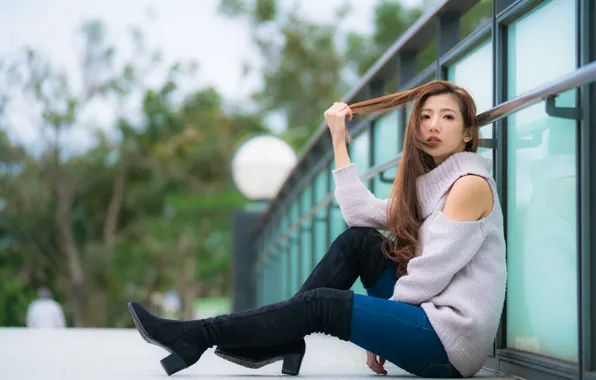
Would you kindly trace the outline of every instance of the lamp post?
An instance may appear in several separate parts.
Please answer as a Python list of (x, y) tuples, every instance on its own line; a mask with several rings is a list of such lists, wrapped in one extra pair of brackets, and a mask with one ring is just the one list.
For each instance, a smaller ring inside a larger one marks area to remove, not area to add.
[(253, 268), (258, 254), (255, 240), (254, 229), (269, 201), (275, 197), (290, 172), (297, 162), (297, 155), (290, 146), (282, 140), (276, 137), (268, 135), (256, 135), (246, 140), (236, 151), (231, 162), (231, 171), (234, 184), (241, 194), (252, 202), (247, 209), (235, 213), (233, 219), (233, 298), (232, 307), (233, 311), (244, 310), (256, 306), (256, 280)]

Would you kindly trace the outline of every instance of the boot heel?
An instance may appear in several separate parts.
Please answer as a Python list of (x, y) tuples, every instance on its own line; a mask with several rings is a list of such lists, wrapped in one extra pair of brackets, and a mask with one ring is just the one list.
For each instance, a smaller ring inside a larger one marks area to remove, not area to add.
[(176, 353), (173, 353), (168, 356), (160, 361), (162, 367), (168, 376), (176, 373), (184, 369), (188, 368), (188, 366), (184, 360)]
[(288, 354), (284, 355), (284, 359), (282, 369), (282, 373), (288, 375), (293, 375), (295, 376), (299, 374), (304, 354)]

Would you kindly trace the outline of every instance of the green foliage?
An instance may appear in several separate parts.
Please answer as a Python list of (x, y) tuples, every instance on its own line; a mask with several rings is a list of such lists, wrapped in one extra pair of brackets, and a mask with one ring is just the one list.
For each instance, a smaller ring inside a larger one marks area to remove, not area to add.
[(243, 0), (221, 0), (219, 7), (219, 12), (223, 15), (230, 17), (235, 17), (245, 15), (248, 11), (246, 2)]
[(288, 127), (282, 137), (298, 150), (320, 125), (322, 112), (335, 100), (348, 89), (341, 75), (345, 60), (336, 45), (339, 34), (337, 24), (341, 23), (345, 15), (338, 11), (335, 18), (330, 24), (318, 24), (308, 20), (301, 14), (298, 6), (281, 13), (281, 8), (276, 1), (269, 0), (265, 1), (250, 0), (242, 1), (224, 1), (220, 1), (220, 10), (225, 16), (242, 18), (249, 22), (253, 31), (253, 38), (255, 45), (262, 55), (265, 66), (259, 69), (263, 74), (263, 88), (252, 95), (262, 113), (284, 113)]
[(462, 16), (460, 28), (460, 38), (462, 39), (466, 37), (484, 24), (491, 20), (492, 16), (492, 0), (481, 0), (464, 15)]
[(23, 257), (18, 257), (18, 251), (13, 248), (5, 239), (0, 239), (0, 280), (0, 315), (3, 316), (3, 326), (17, 327), (24, 325), (26, 316), (25, 314), (28, 304), (34, 297), (32, 290), (24, 291), (19, 280), (18, 273), (13, 272), (13, 265), (23, 265)]
[[(428, 0), (418, 7), (408, 7), (398, 0), (377, 0), (374, 6), (373, 32), (369, 35), (342, 29), (342, 21), (350, 14), (350, 8), (345, 4), (340, 5), (334, 13), (335, 17), (327, 24), (311, 22), (300, 11), (298, 0), (293, 7), (282, 12), (281, 2), (250, 0), (220, 0), (220, 11), (222, 15), (250, 23), (254, 45), (260, 52), (265, 66), (259, 69), (263, 74), (263, 87), (252, 95), (261, 112), (280, 114), (285, 120), (285, 129), (281, 136), (299, 151), (315, 131), (321, 126), (323, 112), (334, 102), (339, 100), (355, 83), (423, 13), (422, 6), (428, 6), (434, 1)], [(490, 17), (491, 0), (483, 0), (462, 18), (462, 39)], [(437, 59), (437, 42), (433, 41), (417, 56), (417, 68), (420, 72)], [(394, 78), (385, 88), (386, 94), (396, 91)]]
[(248, 21), (253, 31), (253, 40), (263, 57), (264, 67), (259, 69), (263, 72), (263, 87), (252, 96), (262, 113), (275, 113), (284, 115), (286, 127), (281, 136), (298, 150), (321, 125), (323, 113), (334, 101), (338, 101), (354, 82), (349, 77), (362, 76), (384, 52), (422, 13), (419, 8), (406, 8), (399, 1), (391, 0), (379, 1), (375, 8), (374, 31), (372, 37), (344, 30), (340, 26), (351, 10), (344, 4), (338, 7), (332, 20), (327, 24), (321, 24), (310, 21), (303, 16), (297, 2), (294, 7), (283, 13), (277, 2), (250, 0), (239, 1), (221, 0), (219, 9), (223, 15)]
[[(81, 91), (75, 91), (66, 80), (67, 76), (54, 68), (44, 57), (31, 49), (15, 59), (16, 70), (0, 70), (0, 75), (40, 110), (42, 133), (48, 135), (46, 150), (33, 155), (11, 142), (5, 131), (12, 119), (9, 113), (0, 113), (0, 197), (3, 205), (0, 212), (0, 325), (20, 326), (24, 324), (27, 305), (34, 297), (36, 287), (48, 285), (63, 303), (68, 319), (77, 326), (125, 326), (131, 322), (123, 305), (132, 298), (148, 301), (153, 294), (176, 289), (189, 306), (198, 295), (226, 296), (230, 261), (232, 212), (245, 206), (245, 201), (230, 185), (229, 160), (238, 143), (249, 135), (266, 131), (259, 115), (226, 111), (222, 96), (214, 88), (198, 88), (180, 99), (178, 83), (196, 72), (197, 64), (173, 64), (163, 84), (149, 88), (143, 83), (147, 69), (159, 64), (159, 54), (147, 50), (141, 33), (132, 31), (138, 50), (133, 58), (119, 68), (112, 65), (118, 52), (107, 43), (103, 25), (93, 20), (80, 28), (84, 43), (82, 64), (83, 84)], [(116, 142), (101, 132), (96, 133), (97, 145), (80, 156), (70, 155), (53, 136), (59, 131), (79, 127), (81, 110), (96, 99), (112, 96), (123, 100), (142, 87), (144, 92), (139, 107), (143, 113), (142, 124), (136, 124), (122, 116), (114, 126), (121, 134)], [(272, 12), (263, 2), (261, 12)], [(13, 99), (8, 93), (1, 98), (7, 102)], [(188, 315), (193, 311), (187, 308), (183, 311)]]
[(256, 23), (260, 24), (276, 20), (278, 5), (276, 0), (253, 0), (255, 1), (247, 0), (221, 0), (219, 4), (219, 13), (228, 17), (249, 17)]
[(348, 33), (347, 40), (348, 47), (346, 53), (346, 59), (355, 65), (358, 75), (362, 76), (403, 33), (423, 14), (421, 8), (406, 8), (400, 1), (392, 0), (382, 0), (377, 2), (374, 12), (374, 30), (372, 36), (367, 36), (355, 33)]

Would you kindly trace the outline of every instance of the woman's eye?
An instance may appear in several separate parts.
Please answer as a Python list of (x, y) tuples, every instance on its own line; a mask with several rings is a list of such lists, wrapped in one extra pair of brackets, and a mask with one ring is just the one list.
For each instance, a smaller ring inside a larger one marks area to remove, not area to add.
[(428, 115), (422, 115), (422, 119), (430, 119), (430, 116)]
[(449, 120), (453, 120), (454, 119), (453, 115), (445, 115), (445, 118)]

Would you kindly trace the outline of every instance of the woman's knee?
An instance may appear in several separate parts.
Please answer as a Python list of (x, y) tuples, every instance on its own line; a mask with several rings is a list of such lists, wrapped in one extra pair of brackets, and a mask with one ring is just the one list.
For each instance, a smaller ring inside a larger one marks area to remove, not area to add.
[(368, 252), (378, 246), (382, 242), (384, 237), (377, 229), (370, 227), (349, 227), (338, 236), (338, 239), (341, 239), (345, 241), (356, 251), (364, 250)]
[(378, 230), (372, 227), (354, 226), (350, 226), (342, 233), (345, 234), (355, 234), (365, 236), (372, 234), (379, 234)]
[(338, 236), (352, 242), (358, 243), (364, 240), (368, 240), (372, 239), (375, 241), (380, 241), (382, 235), (377, 229), (370, 227), (349, 227)]

